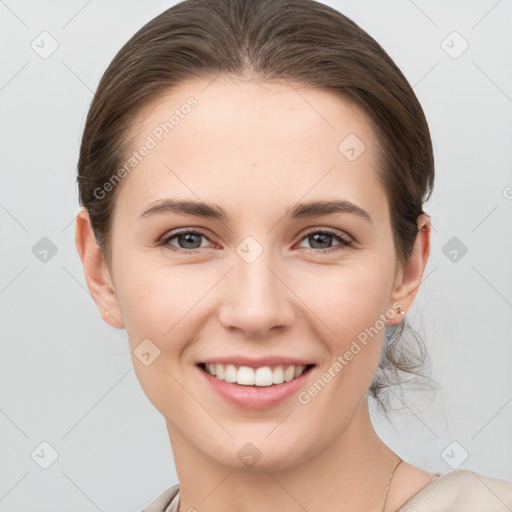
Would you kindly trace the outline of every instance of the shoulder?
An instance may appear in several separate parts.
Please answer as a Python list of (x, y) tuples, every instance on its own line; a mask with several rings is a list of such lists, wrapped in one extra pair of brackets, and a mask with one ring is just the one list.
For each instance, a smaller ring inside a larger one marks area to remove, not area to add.
[(471, 470), (460, 469), (441, 474), (431, 482), (424, 487), (399, 508), (396, 512), (483, 512), (510, 512), (512, 508), (512, 482), (487, 476)]
[(171, 504), (174, 499), (179, 493), (179, 483), (174, 485), (165, 491), (157, 498), (153, 501), (146, 507), (139, 512), (172, 512), (172, 508), (168, 508)]

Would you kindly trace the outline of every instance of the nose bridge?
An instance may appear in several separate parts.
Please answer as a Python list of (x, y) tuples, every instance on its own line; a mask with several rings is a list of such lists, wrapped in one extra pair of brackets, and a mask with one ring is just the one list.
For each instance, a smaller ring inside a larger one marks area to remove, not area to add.
[(289, 324), (293, 319), (293, 312), (289, 295), (285, 286), (278, 277), (279, 273), (270, 249), (265, 249), (254, 239), (248, 237), (237, 246), (233, 261), (234, 267), (228, 278), (227, 291), (221, 311), (221, 320), (226, 327), (236, 327), (242, 329), (248, 334), (262, 334), (274, 327)]

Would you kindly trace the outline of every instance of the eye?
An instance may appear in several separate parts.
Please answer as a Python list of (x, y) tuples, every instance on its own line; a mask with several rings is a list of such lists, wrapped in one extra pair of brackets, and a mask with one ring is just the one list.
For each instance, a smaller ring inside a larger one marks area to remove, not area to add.
[[(189, 230), (184, 230), (164, 237), (160, 243), (162, 245), (167, 245), (172, 250), (184, 252), (194, 252), (194, 250), (204, 247), (201, 238), (209, 240), (207, 236), (202, 232)], [(177, 242), (177, 246), (171, 242), (175, 240)]]
[[(309, 232), (301, 241), (307, 241), (312, 247), (304, 247), (309, 251), (315, 253), (323, 253), (334, 252), (349, 247), (353, 247), (353, 241), (347, 237), (342, 235), (336, 231), (329, 229), (316, 229)], [(161, 240), (160, 245), (169, 247), (171, 250), (179, 252), (197, 252), (197, 250), (203, 248), (208, 245), (203, 244), (203, 240), (209, 240), (208, 236), (204, 233), (200, 231), (190, 230), (184, 230), (167, 235)]]
[[(311, 248), (307, 248), (310, 252), (319, 253), (317, 252), (323, 253), (339, 251), (346, 247), (353, 247), (353, 241), (337, 232), (330, 229), (323, 229), (321, 230), (317, 229), (309, 232), (301, 241), (307, 241), (311, 246)], [(335, 241), (339, 241), (333, 247), (332, 243)]]

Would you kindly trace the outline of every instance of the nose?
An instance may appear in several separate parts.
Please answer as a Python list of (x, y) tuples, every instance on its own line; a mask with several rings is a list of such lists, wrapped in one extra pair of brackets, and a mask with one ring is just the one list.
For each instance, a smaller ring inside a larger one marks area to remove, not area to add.
[(268, 337), (271, 332), (276, 333), (291, 325), (296, 320), (293, 305), (294, 295), (287, 286), (285, 273), (280, 271), (264, 251), (257, 260), (249, 263), (235, 254), (233, 271), (229, 272), (224, 283), (223, 299), (219, 313), (219, 317), (223, 326), (228, 329), (242, 331), (246, 337), (259, 338)]

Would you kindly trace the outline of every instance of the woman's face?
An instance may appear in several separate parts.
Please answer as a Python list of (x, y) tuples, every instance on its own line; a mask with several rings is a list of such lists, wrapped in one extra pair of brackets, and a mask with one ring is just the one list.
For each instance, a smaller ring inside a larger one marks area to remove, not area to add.
[[(391, 307), (398, 298), (406, 310), (414, 298), (401, 296), (403, 275), (394, 252), (388, 200), (377, 176), (375, 137), (362, 111), (330, 93), (298, 85), (262, 84), (219, 78), (213, 82), (187, 83), (148, 108), (135, 127), (131, 150), (138, 152), (137, 163), (121, 182), (113, 217), (111, 278), (117, 303), (110, 306), (113, 316), (119, 315), (128, 333), (134, 368), (146, 395), (166, 419), (172, 442), (227, 466), (242, 468), (258, 460), (258, 467), (285, 468), (308, 459), (334, 441), (364, 410), (367, 392), (378, 365), (386, 323), (392, 324), (402, 320)], [(204, 363), (209, 363), (228, 380), (256, 378), (261, 387), (223, 381), (207, 373)], [(301, 372), (287, 368), (311, 365), (298, 379), (269, 386), (269, 379), (278, 382)], [(195, 203), (180, 210), (169, 202)]]

